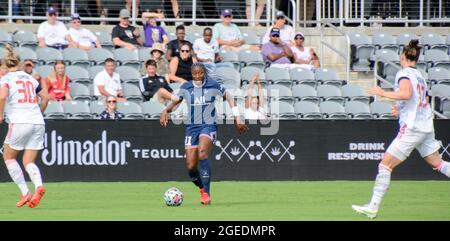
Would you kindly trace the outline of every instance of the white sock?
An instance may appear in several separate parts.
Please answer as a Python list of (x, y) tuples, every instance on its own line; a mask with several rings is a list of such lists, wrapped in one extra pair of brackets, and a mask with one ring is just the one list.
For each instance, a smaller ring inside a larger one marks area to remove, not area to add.
[(441, 160), (441, 162), (438, 166), (438, 167), (433, 170), (436, 170), (448, 177), (450, 177), (450, 162), (448, 162)]
[(24, 176), (22, 170), (20, 166), (15, 159), (13, 159), (5, 161), (8, 171), (12, 179), (18, 186), (22, 194), (22, 196), (25, 196), (29, 191), (28, 187), (24, 178)]
[(387, 167), (381, 164), (380, 163), (378, 174), (377, 174), (373, 190), (373, 195), (369, 205), (370, 205), (373, 210), (378, 210), (381, 202), (384, 195), (387, 191), (388, 190), (391, 177), (391, 170)]
[(25, 168), (28, 173), (31, 180), (35, 186), (35, 189), (39, 188), (38, 187), (43, 185), (42, 182), (41, 175), (38, 167), (33, 163), (29, 163)]

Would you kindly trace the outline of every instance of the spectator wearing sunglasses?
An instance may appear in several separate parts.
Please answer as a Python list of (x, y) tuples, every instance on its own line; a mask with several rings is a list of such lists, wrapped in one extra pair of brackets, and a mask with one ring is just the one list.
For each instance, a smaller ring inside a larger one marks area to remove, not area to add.
[(101, 48), (101, 46), (100, 42), (96, 36), (89, 30), (85, 28), (81, 27), (81, 19), (79, 14), (74, 12), (71, 16), (71, 26), (69, 30), (69, 33), (77, 48), (87, 51), (91, 50), (93, 48)]
[(191, 69), (192, 65), (197, 62), (197, 58), (193, 57), (193, 53), (191, 45), (187, 42), (183, 42), (180, 46), (180, 51), (179, 49), (180, 56), (178, 57), (176, 56), (171, 59), (169, 66), (169, 79), (171, 83), (176, 82), (183, 83), (192, 80), (192, 76)]
[(106, 108), (100, 115), (100, 119), (103, 120), (121, 120), (124, 116), (124, 114), (117, 111), (117, 101), (116, 97), (112, 96), (108, 96), (106, 99)]
[(305, 47), (304, 46), (305, 37), (304, 37), (303, 33), (300, 32), (295, 35), (295, 44), (292, 48), (291, 46), (292, 51), (294, 54), (295, 63), (298, 64), (302, 65), (301, 67), (309, 69), (314, 68), (320, 68), (320, 62), (318, 57), (313, 48)]
[(232, 23), (233, 15), (231, 9), (224, 9), (221, 14), (221, 23), (215, 23), (213, 30), (213, 39), (217, 40), (221, 48), (238, 52), (241, 50), (248, 49), (256, 51), (259, 51), (259, 46), (246, 44), (240, 31), (236, 24)]
[(276, 28), (280, 29), (280, 39), (291, 46), (295, 45), (293, 41), (295, 34), (294, 30), (291, 26), (287, 25), (286, 26), (286, 21), (284, 12), (280, 11), (276, 11), (276, 20), (274, 25), (268, 29), (266, 33), (263, 38), (263, 44), (264, 44), (270, 41), (270, 33), (272, 28)]
[(60, 50), (62, 50), (68, 47), (74, 47), (75, 45), (66, 27), (63, 22), (57, 20), (58, 14), (58, 10), (53, 7), (49, 7), (47, 13), (47, 21), (40, 23), (37, 33), (38, 43), (40, 48), (49, 47), (54, 48)]
[(286, 65), (291, 65), (294, 58), (293, 53), (291, 49), (288, 45), (280, 39), (280, 29), (276, 28), (272, 28), (270, 32), (270, 40), (268, 43), (264, 44), (262, 48), (262, 52), (263, 58), (266, 63), (266, 67), (272, 66), (277, 67), (290, 67)]

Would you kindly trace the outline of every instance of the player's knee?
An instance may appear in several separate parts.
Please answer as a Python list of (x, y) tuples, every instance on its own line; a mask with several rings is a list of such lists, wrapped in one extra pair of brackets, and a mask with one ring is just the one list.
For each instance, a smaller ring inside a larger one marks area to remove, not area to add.
[(199, 160), (209, 159), (208, 158), (208, 152), (206, 148), (199, 148)]

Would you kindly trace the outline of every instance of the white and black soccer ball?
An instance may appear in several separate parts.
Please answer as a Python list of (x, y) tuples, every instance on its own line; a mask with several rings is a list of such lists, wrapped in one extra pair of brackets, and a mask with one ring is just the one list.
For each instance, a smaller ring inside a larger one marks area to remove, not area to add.
[(167, 206), (179, 206), (182, 204), (183, 200), (183, 194), (178, 188), (172, 187), (173, 188), (169, 188), (164, 194), (164, 200)]

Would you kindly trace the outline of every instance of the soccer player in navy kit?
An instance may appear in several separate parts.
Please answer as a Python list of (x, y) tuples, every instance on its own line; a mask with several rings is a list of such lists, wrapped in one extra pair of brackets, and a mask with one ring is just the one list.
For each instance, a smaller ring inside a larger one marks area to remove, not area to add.
[[(206, 70), (202, 63), (194, 63), (191, 69), (193, 80), (184, 83), (180, 88), (178, 94), (179, 100), (171, 103), (162, 113), (160, 120), (161, 126), (167, 126), (169, 113), (184, 100), (188, 106), (188, 113), (190, 117), (186, 122), (185, 137), (185, 143), (187, 167), (190, 177), (193, 183), (200, 188), (201, 200), (201, 205), (209, 205), (211, 202), (209, 190), (210, 186), (211, 170), (208, 156), (213, 148), (213, 143), (216, 137), (217, 126), (215, 122), (216, 118), (215, 101), (217, 96), (223, 97), (229, 104), (235, 117), (235, 124), (240, 134), (244, 133), (248, 128), (240, 117), (239, 110), (234, 101), (233, 97), (226, 91), (224, 87), (214, 80), (205, 78)], [(200, 164), (200, 173), (197, 165)]]

